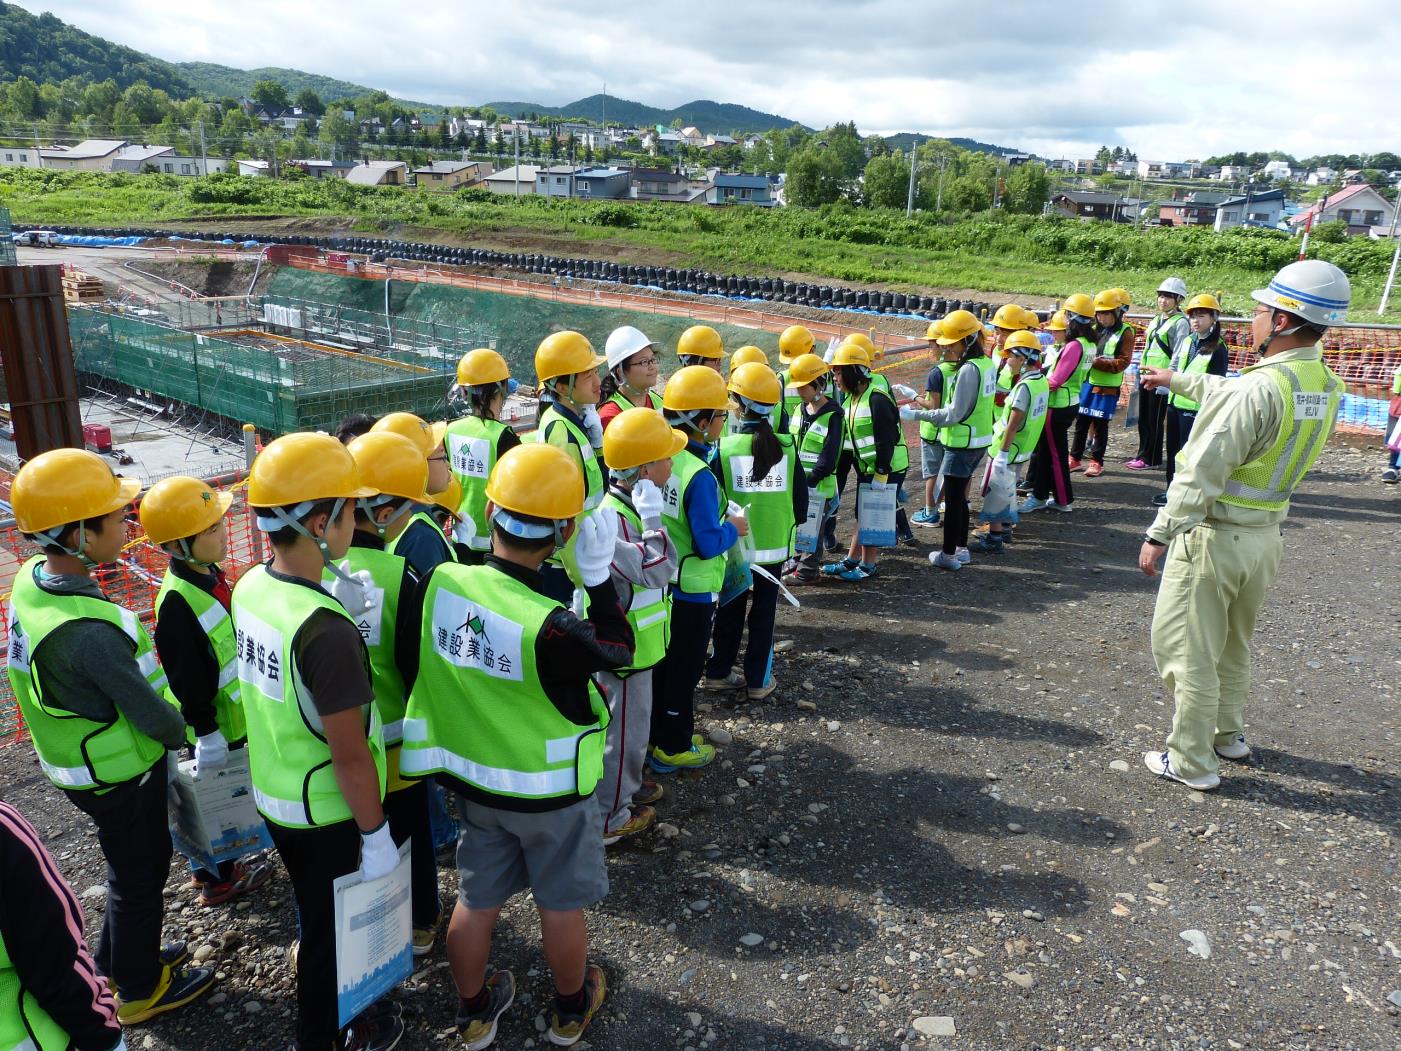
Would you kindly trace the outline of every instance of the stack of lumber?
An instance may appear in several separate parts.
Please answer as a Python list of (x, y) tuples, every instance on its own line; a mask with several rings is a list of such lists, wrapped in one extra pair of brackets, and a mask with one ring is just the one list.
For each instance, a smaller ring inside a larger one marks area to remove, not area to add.
[(69, 268), (65, 270), (62, 280), (65, 301), (69, 303), (87, 304), (102, 303), (105, 298), (104, 284), (101, 279), (90, 275), (83, 271)]

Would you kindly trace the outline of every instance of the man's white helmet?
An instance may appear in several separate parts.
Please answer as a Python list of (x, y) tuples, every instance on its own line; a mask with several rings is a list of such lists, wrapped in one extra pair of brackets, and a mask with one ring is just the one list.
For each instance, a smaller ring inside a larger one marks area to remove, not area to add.
[(1181, 277), (1171, 276), (1164, 280), (1157, 290), (1158, 292), (1175, 296), (1181, 299), (1186, 297), (1188, 292), (1187, 286), (1185, 282)]
[(1337, 266), (1323, 260), (1303, 260), (1285, 266), (1272, 279), (1266, 289), (1255, 290), (1251, 296), (1259, 303), (1298, 316), (1310, 324), (1325, 327), (1344, 322), (1351, 296), (1349, 279)]
[(632, 326), (622, 326), (613, 330), (606, 340), (605, 351), (608, 366), (611, 371), (635, 354), (653, 345), (653, 341), (637, 328)]

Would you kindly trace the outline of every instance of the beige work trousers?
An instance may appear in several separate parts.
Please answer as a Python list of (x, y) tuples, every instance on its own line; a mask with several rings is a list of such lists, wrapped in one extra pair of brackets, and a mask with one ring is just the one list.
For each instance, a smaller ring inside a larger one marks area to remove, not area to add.
[(1173, 770), (1186, 777), (1199, 777), (1217, 772), (1220, 763), (1214, 746), (1227, 744), (1243, 731), (1242, 713), (1250, 683), (1250, 643), (1259, 611), (1278, 570), (1283, 544), (1278, 525), (1253, 529), (1207, 522), (1173, 539), (1168, 547), (1152, 625), (1152, 648), (1158, 671), (1177, 702), (1168, 747)]

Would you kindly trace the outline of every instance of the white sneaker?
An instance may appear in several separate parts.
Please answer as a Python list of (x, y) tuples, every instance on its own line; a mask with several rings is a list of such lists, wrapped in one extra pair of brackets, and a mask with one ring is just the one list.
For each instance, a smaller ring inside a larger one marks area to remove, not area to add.
[(961, 569), (963, 564), (958, 560), (956, 556), (950, 556), (940, 550), (929, 553), (928, 557), (931, 564), (938, 568), (953, 571), (957, 571)]
[(1241, 761), (1247, 759), (1251, 754), (1251, 750), (1243, 734), (1237, 734), (1233, 740), (1226, 744), (1214, 746), (1217, 755), (1230, 760)]
[(1199, 791), (1207, 791), (1217, 788), (1221, 780), (1217, 774), (1196, 778), (1183, 777), (1172, 769), (1168, 751), (1150, 751), (1144, 753), (1143, 760), (1146, 767), (1157, 776), (1178, 782)]
[(1053, 509), (1065, 513), (1073, 512), (1073, 503), (1069, 503), (1063, 505), (1052, 500), (1046, 502), (1045, 507), (1049, 509)]
[(971, 561), (971, 554), (969, 548), (965, 546), (957, 548), (954, 557), (963, 565), (968, 565)]

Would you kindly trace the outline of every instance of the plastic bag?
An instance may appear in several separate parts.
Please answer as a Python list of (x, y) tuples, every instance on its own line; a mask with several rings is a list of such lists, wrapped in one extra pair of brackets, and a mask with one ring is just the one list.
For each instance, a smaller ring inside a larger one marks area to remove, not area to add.
[(818, 534), (822, 520), (822, 511), (826, 500), (814, 489), (808, 488), (808, 514), (806, 520), (798, 524), (795, 534), (795, 552), (801, 554), (817, 552)]
[(1140, 376), (1138, 366), (1130, 366), (1128, 378), (1125, 383), (1129, 390), (1127, 405), (1124, 420), (1124, 427), (1127, 429), (1136, 427), (1139, 419), (1140, 409), (1140, 391), (1139, 380)]
[(897, 485), (887, 485), (877, 488), (871, 483), (861, 483), (859, 487), (858, 530), (858, 542), (862, 547), (896, 547), (896, 529)]
[(1016, 506), (1016, 492), (1017, 472), (1014, 468), (998, 466), (994, 461), (989, 461), (984, 481), (983, 500), (979, 518), (985, 522), (1017, 522), (1019, 518)]

